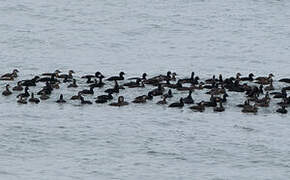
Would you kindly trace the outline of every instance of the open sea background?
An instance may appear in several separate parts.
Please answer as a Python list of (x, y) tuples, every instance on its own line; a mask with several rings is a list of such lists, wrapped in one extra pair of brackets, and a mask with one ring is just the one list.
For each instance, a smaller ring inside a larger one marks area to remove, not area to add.
[[(222, 73), (227, 76), (234, 76), (237, 71), (245, 76), (252, 72), (259, 75), (275, 74), (275, 79), (282, 77), (290, 77), (290, 0), (223, 0), (134, 0), (86, 0), (78, 1), (36, 0), (0, 0), (0, 75), (17, 67), (20, 71), (20, 79), (30, 78), (43, 72), (51, 72), (56, 69), (67, 70), (72, 69), (76, 71), (76, 77), (98, 71), (108, 76), (117, 74), (121, 70), (126, 72), (126, 77), (139, 76), (145, 71), (151, 76), (165, 73), (169, 70), (177, 72), (180, 77), (189, 76), (192, 70), (203, 79)], [(243, 96), (231, 92), (226, 112), (218, 114), (209, 109), (204, 113), (193, 113), (186, 107), (182, 109), (170, 109), (154, 104), (159, 98), (144, 105), (131, 105), (127, 107), (115, 108), (104, 105), (81, 106), (75, 101), (61, 106), (53, 102), (61, 92), (68, 98), (84, 87), (77, 90), (68, 90), (64, 87), (55, 91), (51, 99), (38, 105), (17, 105), (15, 95), (8, 97), (0, 97), (0, 179), (10, 180), (91, 179), (261, 179), (290, 179), (290, 119), (288, 115), (280, 115), (273, 113), (277, 107), (273, 102), (270, 108), (263, 109), (256, 115), (245, 115), (233, 106), (243, 101)], [(129, 101), (153, 88), (149, 87), (145, 90), (128, 90), (120, 92)], [(197, 91), (193, 95), (196, 101), (209, 98), (201, 92)], [(0, 82), (2, 92), (7, 82)], [(102, 94), (102, 90), (97, 90), (95, 95)], [(177, 100), (179, 95), (169, 102)], [(38, 91), (39, 86), (31, 91)], [(94, 97), (87, 96), (91, 101)]]

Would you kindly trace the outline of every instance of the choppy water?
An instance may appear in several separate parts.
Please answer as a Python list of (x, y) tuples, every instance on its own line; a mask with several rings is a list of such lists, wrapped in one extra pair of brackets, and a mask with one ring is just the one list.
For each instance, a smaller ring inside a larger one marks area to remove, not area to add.
[[(19, 67), (21, 78), (29, 78), (36, 74), (46, 71), (74, 69), (78, 75), (100, 71), (111, 76), (121, 70), (127, 72), (127, 76), (135, 76), (145, 72), (152, 76), (169, 70), (175, 71), (181, 76), (189, 75), (192, 70), (202, 77), (207, 77), (221, 72), (226, 75), (234, 75), (237, 71), (245, 75), (251, 72), (264, 75), (272, 71), (277, 77), (289, 77), (290, 39), (290, 2), (282, 0), (248, 0), (240, 1), (228, 0), (224, 1), (212, 0), (179, 0), (175, 1), (155, 0), (130, 1), (122, 0), (46, 1), (42, 0), (32, 1), (0, 0), (0, 74)], [(152, 104), (113, 108), (102, 105), (80, 106), (75, 102), (61, 106), (57, 105), (52, 101), (64, 90), (57, 90), (54, 99), (35, 105), (18, 106), (15, 102), (15, 97), (0, 98), (0, 179), (154, 179), (290, 179), (290, 144), (289, 117), (273, 114), (273, 109), (267, 109), (257, 116), (241, 114), (239, 109), (234, 108), (221, 114), (214, 114), (210, 110), (204, 113), (193, 113), (185, 108), (181, 110), (171, 110)], [(242, 100), (231, 94), (228, 107)], [(141, 93), (135, 91), (123, 93), (129, 99)], [(67, 91), (63, 93), (70, 95), (77, 91)], [(201, 98), (195, 93), (195, 99)], [(0, 82), (1, 88), (5, 84)]]

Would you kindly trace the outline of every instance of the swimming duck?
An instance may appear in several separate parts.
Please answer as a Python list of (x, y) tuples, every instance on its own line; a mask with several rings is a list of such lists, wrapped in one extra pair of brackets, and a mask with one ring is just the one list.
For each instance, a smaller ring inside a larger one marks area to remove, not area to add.
[(193, 71), (191, 74), (191, 77), (189, 78), (180, 79), (181, 83), (193, 83), (195, 79), (195, 77), (194, 79), (195, 74)]
[(76, 83), (76, 79), (73, 79), (73, 83), (68, 85), (67, 88), (77, 88), (78, 86)]
[(270, 81), (274, 76), (271, 72), (268, 77), (259, 77), (255, 79), (257, 81), (255, 83), (266, 85), (266, 84), (270, 84)]
[(16, 91), (22, 91), (23, 89), (22, 84), (21, 86), (21, 82), (17, 82), (17, 86), (13, 87), (13, 89), (11, 90)]
[(33, 79), (29, 80), (24, 80), (20, 81), (22, 86), (36, 86), (36, 83), (39, 78), (39, 76), (35, 76)]
[(215, 76), (214, 74), (213, 77), (210, 79), (205, 80), (205, 83), (208, 84), (212, 84), (217, 82), (218, 81)]
[(124, 101), (124, 97), (123, 96), (119, 96), (118, 98), (118, 102), (115, 102), (108, 105), (113, 106), (117, 106), (118, 107), (128, 105), (129, 103)]
[(275, 90), (274, 86), (273, 85), (273, 79), (270, 79), (270, 85), (265, 87), (264, 90), (267, 91), (271, 91)]
[(59, 98), (56, 102), (57, 103), (62, 104), (67, 102), (65, 101), (64, 98), (62, 93)]
[(283, 114), (286, 114), (288, 112), (286, 108), (286, 106), (282, 106), (282, 107), (276, 110), (276, 112)]
[(42, 93), (40, 97), (41, 100), (46, 100), (50, 98), (50, 96), (44, 93)]
[(153, 96), (158, 96), (163, 94), (164, 90), (164, 88), (159, 84), (157, 89), (155, 89), (151, 91), (150, 91)]
[(30, 97), (29, 102), (38, 104), (40, 101), (39, 99), (34, 97), (34, 93), (31, 93), (31, 99)]
[(124, 80), (124, 77), (125, 73), (123, 72), (121, 72), (120, 71), (119, 76), (113, 76), (107, 79), (107, 81), (113, 81)]
[(107, 94), (109, 95), (102, 95), (98, 96), (96, 101), (94, 102), (99, 103), (104, 103), (108, 102), (108, 101), (113, 99), (113, 97), (111, 93)]
[(55, 75), (55, 77), (58, 77), (59, 73), (61, 73), (61, 71), (60, 70), (56, 70), (52, 73), (44, 73), (40, 75), (43, 76), (50, 76)]
[(87, 100), (83, 100), (85, 99), (81, 96), (80, 95), (81, 104), (92, 104), (92, 102)]
[(190, 89), (188, 96), (185, 98), (183, 98), (183, 102), (186, 104), (193, 104), (194, 102), (193, 98), (192, 97), (192, 92)]
[(246, 100), (246, 102), (245, 100), (243, 104), (239, 104), (235, 106), (238, 107), (244, 108), (245, 106), (249, 106), (250, 105), (250, 101), (248, 100)]
[(97, 96), (97, 100), (98, 99), (101, 100), (99, 99), (112, 100), (113, 98), (112, 93), (108, 93), (108, 95), (103, 95)]
[(21, 96), (20, 95), (19, 101), (18, 99), (17, 103), (22, 104), (27, 104), (27, 100)]
[(195, 106), (191, 106), (190, 109), (196, 111), (203, 112), (205, 110), (204, 101), (202, 101)]
[(144, 95), (143, 96), (139, 96), (135, 98), (132, 102), (133, 103), (146, 103), (146, 99), (147, 101), (146, 97), (148, 96)]
[(223, 102), (223, 103), (227, 102), (227, 97), (229, 97), (227, 93), (223, 94), (223, 97), (222, 98), (218, 97), (216, 98), (216, 102)]
[(171, 78), (171, 73), (172, 75), (171, 71), (168, 71), (166, 75), (159, 75), (152, 78), (153, 79), (154, 79), (160, 82), (160, 81), (164, 81), (172, 79)]
[(177, 102), (173, 103), (168, 106), (169, 107), (173, 108), (174, 107), (182, 108), (184, 105), (183, 98), (180, 98), (179, 102)]
[(30, 96), (29, 92), (28, 91), (29, 89), (27, 85), (24, 90), (25, 92), (18, 95), (17, 98), (21, 97), (25, 97), (26, 98)]
[(16, 69), (15, 69), (11, 72), (13, 73), (7, 73), (1, 76), (1, 78), (5, 78), (9, 79), (9, 78), (13, 79), (19, 76), (18, 75), (17, 73), (20, 72)]
[(45, 77), (39, 78), (35, 81), (38, 82), (50, 82), (52, 84), (57, 82), (61, 82), (60, 81), (56, 79), (56, 75), (54, 74), (52, 74), (51, 77)]
[(279, 82), (281, 82), (290, 83), (290, 78), (282, 78), (284, 79), (280, 79)]
[(214, 107), (213, 111), (216, 112), (221, 112), (225, 111), (225, 108), (223, 106), (222, 101), (219, 102), (219, 107)]
[(141, 81), (148, 79), (145, 77), (147, 77), (147, 73), (143, 73), (141, 79), (140, 77), (136, 77), (128, 78), (128, 80), (138, 80), (139, 79)]
[(75, 95), (70, 98), (72, 100), (80, 100), (81, 94), (81, 92), (78, 92), (78, 95)]
[(157, 102), (156, 104), (161, 105), (167, 104), (167, 100), (166, 102), (167, 97), (163, 97), (163, 100)]
[(63, 78), (68, 80), (69, 79), (73, 79), (73, 74), (76, 73), (72, 70), (70, 70), (69, 69), (68, 74), (61, 74), (57, 77), (59, 78)]
[(204, 106), (209, 107), (216, 107), (217, 106), (216, 99), (212, 94), (209, 102), (204, 102)]
[(287, 98), (287, 94), (286, 90), (282, 88), (281, 93), (278, 93), (278, 92), (272, 97), (276, 99), (279, 98)]
[(170, 88), (167, 93), (163, 95), (163, 97), (170, 98), (174, 97), (173, 96), (172, 91)]
[(288, 98), (284, 98), (280, 101), (282, 102), (276, 103), (280, 106), (284, 106), (288, 107), (290, 104), (290, 102)]
[(8, 83), (5, 88), (6, 88), (5, 91), (2, 92), (3, 97), (4, 96), (8, 96), (12, 94), (12, 93), (9, 89), (10, 85)]
[(82, 94), (88, 94), (93, 95), (94, 93), (94, 87), (90, 87), (89, 91), (88, 89), (86, 89), (79, 92)]
[(245, 113), (257, 113), (258, 109), (255, 103), (254, 106), (250, 105), (246, 106), (243, 107), (242, 112)]
[(129, 82), (122, 85), (125, 86), (135, 87), (138, 86), (136, 87), (140, 86), (141, 79), (136, 79), (136, 82)]
[(241, 76), (240, 81), (253, 81), (254, 80), (253, 76), (254, 78), (254, 74), (252, 73), (251, 73), (247, 76), (249, 77), (242, 77)]

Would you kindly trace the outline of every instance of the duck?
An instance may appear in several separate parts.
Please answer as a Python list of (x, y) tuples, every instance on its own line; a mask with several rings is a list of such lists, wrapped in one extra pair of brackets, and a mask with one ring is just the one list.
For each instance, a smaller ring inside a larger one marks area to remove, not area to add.
[(286, 114), (288, 112), (286, 108), (286, 106), (282, 106), (282, 107), (276, 110), (277, 113)]
[(217, 106), (216, 99), (212, 94), (209, 102), (204, 102), (204, 106), (209, 107), (216, 107)]
[(239, 104), (235, 106), (237, 107), (244, 108), (245, 106), (249, 106), (250, 105), (250, 101), (249, 100), (245, 100), (243, 104)]
[(270, 84), (270, 80), (275, 76), (271, 73), (267, 76), (269, 77), (259, 77), (255, 79), (257, 81), (255, 83), (266, 85), (266, 84)]
[(288, 98), (284, 98), (281, 100), (282, 101), (276, 104), (280, 106), (286, 106), (287, 108), (290, 104), (290, 102)]
[(17, 97), (17, 98), (21, 97), (25, 97), (26, 98), (30, 96), (29, 92), (28, 91), (29, 89), (27, 85), (24, 90), (24, 93), (19, 94)]
[(143, 96), (139, 96), (135, 98), (132, 102), (133, 103), (138, 103), (138, 104), (142, 103), (146, 103), (147, 98), (146, 97), (148, 96), (144, 95)]
[(88, 89), (86, 89), (79, 92), (82, 94), (86, 94), (93, 95), (94, 93), (94, 87), (90, 87), (89, 91)]
[(136, 79), (136, 82), (129, 82), (122, 85), (124, 86), (135, 87), (138, 86), (136, 87), (140, 86), (141, 79)]
[(1, 78), (5, 78), (9, 79), (9, 78), (13, 79), (18, 77), (18, 74), (16, 74), (20, 71), (16, 69), (15, 69), (11, 72), (13, 73), (7, 73), (1, 76)]
[(179, 102), (176, 102), (169, 105), (168, 107), (172, 108), (179, 107), (177, 108), (182, 108), (184, 105), (183, 98), (180, 98)]
[(287, 93), (285, 89), (283, 87), (280, 94), (280, 92), (275, 92), (275, 95), (274, 93), (270, 93), (274, 95), (273, 98), (277, 99), (280, 98), (287, 98)]
[(124, 80), (124, 77), (125, 73), (124, 72), (120, 72), (119, 75), (120, 76), (113, 76), (107, 79), (107, 81), (115, 81)]
[(92, 104), (92, 102), (87, 100), (84, 100), (84, 97), (80, 96), (81, 104)]
[(180, 79), (180, 82), (183, 83), (193, 83), (195, 81), (195, 77), (193, 76), (195, 76), (195, 72), (192, 72), (191, 75), (191, 77), (189, 78)]
[(147, 79), (147, 73), (143, 73), (142, 76), (143, 77), (136, 77), (128, 78), (128, 80), (135, 80), (140, 79), (138, 80), (143, 81)]
[(55, 77), (58, 77), (59, 73), (61, 73), (61, 71), (57, 69), (58, 70), (56, 70), (52, 73), (44, 73), (40, 75), (43, 76), (50, 76), (55, 75)]
[(3, 96), (8, 96), (12, 94), (12, 93), (9, 89), (10, 85), (8, 84), (4, 87), (6, 88), (2, 93)]
[(56, 103), (62, 104), (67, 102), (64, 100), (63, 94), (60, 94), (60, 96), (58, 100), (57, 99)]
[(124, 97), (123, 96), (119, 96), (118, 98), (118, 102), (115, 102), (108, 105), (113, 106), (117, 106), (117, 107), (129, 105), (129, 103), (125, 101), (124, 102)]
[(63, 83), (73, 82), (72, 81), (72, 79), (70, 79), (67, 77), (65, 77), (63, 81)]
[(17, 102), (19, 104), (27, 104), (27, 100), (21, 96)]
[(190, 109), (195, 111), (202, 112), (205, 110), (204, 101), (201, 101), (201, 102), (194, 106), (189, 107)]
[(150, 91), (153, 96), (156, 96), (163, 95), (164, 89), (160, 84), (158, 84), (158, 88), (151, 91)]
[(217, 82), (219, 80), (217, 80), (215, 75), (212, 75), (214, 76), (210, 79), (205, 80), (205, 83), (208, 84), (212, 84)]
[(70, 98), (72, 100), (80, 100), (81, 94), (81, 92), (78, 92), (78, 95), (75, 95)]
[(254, 77), (253, 79), (254, 75), (255, 74), (251, 73), (247, 76), (249, 77), (242, 77), (241, 76), (240, 81), (254, 81)]
[(278, 81), (281, 82), (290, 83), (290, 78), (283, 78)]
[(50, 82), (52, 84), (57, 82), (61, 82), (60, 81), (56, 79), (56, 75), (54, 74), (52, 74), (51, 77), (45, 77), (39, 78), (35, 81), (38, 82)]
[(41, 77), (37, 76), (35, 76), (33, 79), (29, 80), (24, 80), (20, 81), (22, 86), (28, 86), (28, 87), (32, 86), (36, 86), (36, 84), (37, 80)]
[(40, 101), (39, 99), (34, 97), (34, 93), (31, 93), (31, 98), (28, 100), (29, 102), (38, 104)]
[(50, 98), (50, 96), (44, 93), (42, 93), (40, 97), (41, 100), (46, 100)]
[(216, 98), (216, 102), (220, 102), (224, 103), (227, 102), (227, 97), (228, 97), (230, 96), (226, 93), (222, 95), (224, 96), (222, 98), (218, 97)]
[(57, 77), (60, 78), (69, 79), (73, 79), (73, 74), (76, 73), (72, 70), (70, 70), (69, 69), (68, 74), (61, 74)]
[(192, 97), (192, 92), (190, 89), (188, 96), (185, 98), (183, 98), (183, 102), (186, 104), (193, 104), (194, 102), (193, 98)]
[(159, 75), (152, 78), (153, 79), (154, 79), (160, 82), (161, 81), (171, 80), (171, 73), (172, 75), (171, 71), (168, 71), (166, 75)]
[(173, 97), (172, 90), (170, 88), (167, 93), (161, 96), (168, 98), (172, 98)]
[(162, 100), (157, 102), (156, 104), (161, 105), (167, 104), (167, 100), (166, 102), (167, 97), (164, 97), (164, 95)]
[(214, 107), (213, 110), (215, 112), (221, 112), (225, 111), (225, 108), (223, 106), (222, 101), (219, 102), (219, 107)]
[(113, 97), (111, 93), (108, 93), (108, 95), (103, 95), (97, 96), (97, 100), (94, 102), (99, 103), (104, 103), (108, 102), (108, 101), (113, 99)]
[(258, 111), (257, 105), (255, 103), (252, 107), (252, 105), (244, 106), (242, 110), (240, 110), (244, 113), (257, 113)]
[(11, 90), (16, 91), (23, 91), (23, 85), (22, 87), (21, 82), (17, 82), (17, 86), (13, 87), (13, 89)]
[(265, 87), (264, 90), (267, 91), (271, 91), (275, 90), (274, 86), (273, 85), (273, 79), (270, 79), (270, 85)]
[(76, 79), (73, 79), (73, 82), (66, 87), (69, 88), (77, 88), (78, 86), (76, 83)]

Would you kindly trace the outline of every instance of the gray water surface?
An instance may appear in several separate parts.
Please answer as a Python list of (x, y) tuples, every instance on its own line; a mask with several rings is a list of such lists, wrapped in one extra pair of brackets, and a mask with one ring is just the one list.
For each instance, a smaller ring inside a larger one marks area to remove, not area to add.
[[(290, 2), (285, 0), (246, 0), (242, 1), (226, 0), (178, 0), (174, 1), (154, 0), (105, 0), (63, 1), (0, 0), (0, 75), (17, 67), (20, 71), (20, 79), (32, 78), (34, 75), (59, 69), (65, 71), (75, 69), (78, 79), (81, 75), (101, 71), (108, 76), (117, 74), (121, 70), (126, 72), (126, 77), (139, 76), (145, 71), (151, 76), (165, 73), (169, 70), (177, 72), (180, 77), (189, 76), (192, 70), (203, 79), (222, 73), (227, 76), (234, 76), (237, 71), (246, 76), (249, 72), (259, 75), (275, 74), (275, 79), (282, 77), (290, 77), (289, 67), (290, 49)], [(262, 110), (256, 115), (246, 115), (231, 106), (242, 102), (243, 96), (231, 92), (226, 112), (218, 114), (209, 109), (204, 113), (193, 113), (187, 108), (173, 110), (154, 104), (158, 99), (143, 105), (131, 105), (127, 107), (115, 108), (104, 105), (80, 106), (78, 102), (70, 102), (64, 105), (58, 105), (54, 102), (59, 94), (64, 93), (67, 99), (85, 86), (75, 90), (66, 90), (64, 84), (61, 89), (55, 91), (51, 99), (38, 105), (29, 104), (24, 106), (18, 105), (14, 95), (10, 97), (0, 97), (0, 179), (66, 179), (229, 179), (290, 179), (290, 123), (288, 115), (282, 116), (274, 113), (276, 106)], [(120, 92), (129, 101), (149, 90), (149, 86), (146, 90), (128, 90)], [(197, 101), (209, 97), (195, 91), (194, 97)], [(96, 90), (96, 95), (103, 94), (101, 90)], [(6, 82), (0, 82), (3, 91)], [(37, 92), (39, 87), (30, 89)], [(178, 100), (179, 94), (172, 101)], [(85, 97), (92, 100), (94, 96)]]

